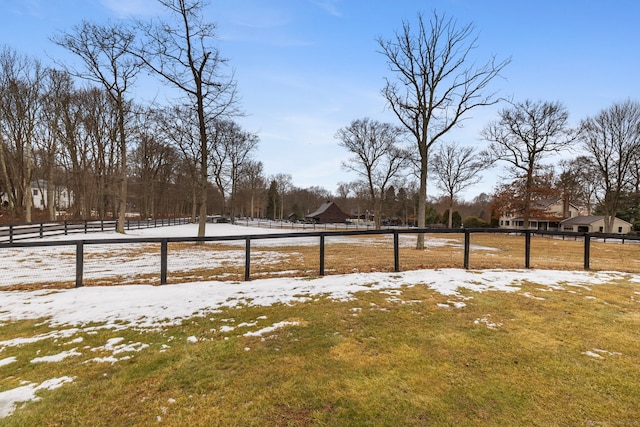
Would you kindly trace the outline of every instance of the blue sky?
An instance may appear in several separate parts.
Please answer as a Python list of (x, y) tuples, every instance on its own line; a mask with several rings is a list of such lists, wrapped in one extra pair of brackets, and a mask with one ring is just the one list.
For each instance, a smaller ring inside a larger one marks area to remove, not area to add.
[[(335, 132), (355, 119), (366, 117), (381, 121), (396, 122), (380, 94), (387, 71), (384, 57), (378, 53), (376, 37), (391, 38), (404, 19), (414, 23), (418, 12), (430, 13), (434, 9), (456, 19), (461, 24), (474, 23), (478, 34), (478, 58), (483, 61), (494, 55), (501, 59), (512, 57), (512, 62), (493, 86), (503, 96), (519, 101), (526, 99), (561, 102), (569, 109), (571, 124), (627, 98), (640, 99), (640, 49), (640, 30), (637, 25), (640, 3), (635, 0), (600, 1), (586, 0), (548, 0), (530, 1), (454, 0), (422, 1), (400, 0), (211, 0), (207, 18), (217, 24), (220, 50), (233, 67), (246, 116), (237, 120), (243, 127), (258, 134), (261, 141), (257, 156), (264, 164), (266, 174), (291, 173), (295, 187), (321, 186), (334, 193), (337, 183), (352, 181), (357, 177), (342, 170), (340, 164), (349, 154), (337, 145)], [(68, 31), (83, 19), (99, 22), (156, 15), (160, 10), (154, 0), (0, 0), (0, 41), (22, 53), (40, 58), (46, 66), (56, 60), (73, 61), (71, 56), (48, 40), (59, 31)], [(496, 119), (500, 106), (474, 111), (461, 128), (445, 139), (482, 147), (479, 132), (490, 121)], [(484, 181), (465, 192), (466, 199), (493, 190), (500, 168), (487, 172)], [(161, 85), (141, 84), (136, 99), (162, 96), (164, 89)], [(429, 195), (439, 193), (432, 184)]]

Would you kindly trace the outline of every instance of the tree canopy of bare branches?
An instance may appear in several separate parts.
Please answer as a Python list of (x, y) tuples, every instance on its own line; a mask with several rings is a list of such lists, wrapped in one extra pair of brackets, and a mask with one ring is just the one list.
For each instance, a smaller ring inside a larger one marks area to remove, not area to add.
[(197, 119), (200, 150), (198, 162), (200, 203), (198, 236), (204, 236), (205, 232), (207, 209), (207, 190), (209, 174), (209, 161), (208, 132), (209, 122), (237, 114), (236, 85), (232, 75), (225, 75), (223, 71), (226, 61), (214, 45), (216, 26), (212, 23), (203, 20), (203, 11), (207, 3), (203, 0), (157, 0), (168, 14), (168, 19), (138, 23), (143, 36), (143, 41), (132, 52), (150, 70), (178, 92), (180, 101)]
[(608, 108), (603, 110), (595, 116), (582, 121), (581, 126), (584, 149), (590, 154), (598, 174), (600, 190), (599, 194), (600, 202), (604, 211), (606, 233), (612, 232), (613, 225), (621, 197), (625, 191), (631, 190), (632, 169), (639, 155), (640, 149), (640, 102), (628, 100), (621, 103), (617, 103)]
[(2, 178), (7, 189), (8, 202), (13, 212), (20, 214), (24, 211), (26, 222), (31, 221), (32, 199), (31, 183), (34, 163), (34, 148), (36, 143), (37, 133), (36, 127), (40, 121), (42, 101), (44, 86), (44, 71), (39, 61), (27, 56), (21, 55), (12, 49), (6, 47), (0, 51), (0, 168), (2, 172)]
[[(436, 176), (436, 186), (446, 193), (449, 198), (449, 212), (452, 213), (456, 195), (461, 191), (481, 181), (481, 177), (480, 172), (488, 166), (487, 162), (482, 160), (478, 155), (477, 150), (472, 147), (462, 147), (455, 143), (448, 143), (441, 146), (432, 158), (431, 163), (432, 168)], [(452, 214), (449, 215), (448, 227), (452, 228)]]
[(114, 103), (117, 116), (117, 136), (119, 143), (120, 185), (117, 232), (124, 233), (125, 220), (127, 207), (127, 184), (128, 180), (127, 163), (127, 122), (131, 103), (127, 96), (136, 76), (140, 70), (140, 63), (129, 53), (133, 45), (135, 37), (131, 29), (122, 24), (117, 23), (106, 25), (99, 25), (84, 21), (70, 32), (61, 34), (52, 39), (55, 43), (73, 53), (81, 59), (84, 65), (83, 69), (77, 70), (70, 67), (66, 67), (72, 74), (101, 85)]
[[(416, 27), (405, 21), (401, 29), (391, 41), (379, 38), (378, 43), (394, 78), (387, 78), (382, 93), (391, 109), (403, 125), (413, 136), (419, 156), (419, 180), (418, 227), (425, 227), (429, 154), (432, 146), (444, 135), (460, 124), (470, 111), (479, 107), (495, 104), (499, 101), (495, 93), (489, 90), (490, 84), (509, 63), (510, 59), (499, 61), (494, 57), (479, 65), (473, 54), (477, 45), (477, 38), (473, 24), (459, 26), (455, 20), (434, 11), (428, 23), (422, 14), (418, 14)], [(418, 234), (417, 249), (424, 249), (424, 235)]]
[(339, 145), (347, 149), (354, 156), (348, 160), (342, 163), (344, 169), (356, 172), (365, 181), (374, 209), (374, 218), (376, 229), (380, 227), (382, 204), (385, 199), (385, 193), (391, 180), (399, 175), (402, 170), (406, 165), (408, 154), (399, 144), (399, 138), (405, 133), (404, 128), (387, 123), (383, 123), (367, 118), (352, 121), (349, 126), (339, 129), (335, 136), (339, 141)]
[(531, 212), (531, 202), (536, 170), (541, 167), (541, 161), (551, 153), (557, 153), (570, 148), (576, 140), (576, 132), (568, 126), (568, 113), (560, 102), (527, 101), (512, 104), (512, 106), (501, 110), (499, 120), (491, 123), (483, 129), (482, 134), (489, 145), (485, 153), (494, 161), (503, 161), (507, 163), (514, 178), (524, 178), (525, 187), (524, 196), (524, 223), (527, 228)]

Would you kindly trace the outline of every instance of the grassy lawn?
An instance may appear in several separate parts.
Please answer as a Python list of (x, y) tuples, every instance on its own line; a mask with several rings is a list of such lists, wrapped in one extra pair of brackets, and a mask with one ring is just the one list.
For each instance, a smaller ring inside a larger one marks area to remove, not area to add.
[[(89, 425), (96, 426), (155, 425), (186, 426), (367, 426), (376, 425), (499, 426), (534, 425), (543, 426), (636, 425), (640, 424), (640, 374), (640, 294), (638, 282), (623, 280), (604, 285), (550, 287), (524, 283), (518, 292), (463, 292), (449, 297), (422, 286), (359, 293), (352, 301), (338, 301), (320, 297), (290, 305), (227, 308), (159, 330), (105, 329), (97, 325), (57, 328), (55, 337), (0, 348), (0, 361), (15, 357), (15, 361), (0, 367), (0, 393), (20, 386), (25, 381), (39, 383), (50, 378), (68, 376), (75, 379), (58, 389), (38, 391), (39, 401), (30, 401), (7, 418), (0, 418), (0, 425), (17, 426)], [(0, 341), (37, 336), (54, 331), (44, 319), (0, 324)], [(55, 362), (32, 363), (35, 358), (74, 350), (74, 355)]]

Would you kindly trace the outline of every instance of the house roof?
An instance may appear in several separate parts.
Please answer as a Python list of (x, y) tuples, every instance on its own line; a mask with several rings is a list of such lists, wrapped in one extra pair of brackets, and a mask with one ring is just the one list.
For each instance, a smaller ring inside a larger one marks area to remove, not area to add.
[(317, 210), (307, 215), (307, 217), (314, 217), (320, 215), (328, 209), (334, 202), (330, 201), (326, 201), (328, 202), (323, 203)]
[[(560, 222), (564, 225), (590, 225), (596, 222), (604, 219), (604, 216), (599, 216), (590, 215), (586, 216), (579, 216), (573, 217)], [(631, 225), (628, 222), (616, 217), (615, 220), (621, 221), (625, 223)]]

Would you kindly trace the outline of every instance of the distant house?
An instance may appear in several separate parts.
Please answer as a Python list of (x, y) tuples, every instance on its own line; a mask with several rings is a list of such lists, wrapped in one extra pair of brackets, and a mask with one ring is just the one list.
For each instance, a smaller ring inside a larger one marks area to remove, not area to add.
[(351, 217), (342, 211), (338, 206), (338, 205), (331, 201), (327, 201), (320, 206), (317, 210), (307, 215), (305, 218), (308, 221), (318, 223), (320, 224), (325, 223), (333, 223), (344, 222)]
[[(562, 230), (565, 231), (570, 231), (594, 233), (598, 232), (603, 233), (605, 228), (604, 225), (604, 216), (580, 216), (566, 219), (561, 222)], [(628, 234), (632, 229), (633, 225), (630, 223), (616, 217), (614, 220), (614, 224), (612, 229), (612, 233), (617, 234)]]
[[(501, 216), (499, 221), (500, 228), (520, 230), (528, 229), (533, 230), (564, 231), (589, 232), (589, 233), (604, 232), (604, 216), (580, 215), (579, 208), (569, 202), (566, 197), (555, 198), (544, 201), (536, 201), (532, 210), (538, 214), (529, 218), (529, 226), (525, 228), (524, 217), (508, 212)], [(633, 229), (633, 225), (619, 218), (615, 218), (612, 233), (617, 234), (627, 234)]]
[[(31, 181), (31, 186), (32, 206), (36, 209), (45, 209), (48, 198), (49, 186), (47, 181), (43, 180)], [(63, 186), (56, 186), (52, 188), (54, 205), (57, 210), (63, 210), (67, 209), (72, 205), (74, 200), (72, 191)], [(0, 195), (0, 202), (4, 208), (9, 205), (9, 199), (6, 193), (2, 192)]]
[(563, 197), (558, 197), (545, 200), (533, 202), (532, 210), (538, 214), (529, 218), (528, 226), (525, 226), (525, 221), (521, 212), (507, 212), (499, 218), (499, 228), (516, 229), (551, 230), (556, 231), (560, 230), (560, 223), (565, 219), (579, 216), (579, 208), (569, 202), (567, 198)]
[(73, 202), (73, 193), (67, 188), (63, 186), (54, 186), (50, 189), (47, 181), (43, 180), (31, 181), (31, 185), (33, 200), (33, 207), (39, 209), (44, 209), (48, 199), (48, 192), (53, 190), (53, 199), (55, 208), (59, 210), (64, 210), (69, 208)]

